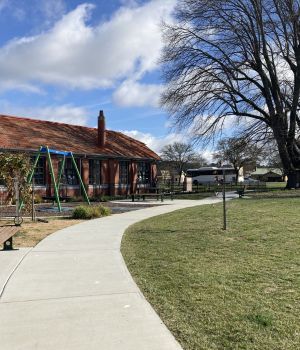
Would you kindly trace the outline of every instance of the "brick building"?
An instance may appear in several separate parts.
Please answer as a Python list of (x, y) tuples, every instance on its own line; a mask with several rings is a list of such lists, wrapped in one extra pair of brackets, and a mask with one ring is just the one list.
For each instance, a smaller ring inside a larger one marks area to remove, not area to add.
[[(98, 119), (98, 128), (94, 128), (11, 116), (0, 115), (0, 152), (15, 152), (19, 151), (27, 153), (32, 159), (36, 155), (40, 146), (47, 146), (52, 149), (73, 152), (78, 167), (89, 196), (104, 195), (118, 195), (136, 192), (138, 187), (141, 191), (155, 184), (156, 179), (158, 155), (150, 149), (143, 143), (116, 131), (106, 130), (104, 113), (100, 111)], [(65, 165), (60, 187), (60, 193), (61, 197), (80, 196), (81, 192), (78, 180), (71, 159), (66, 158)], [(35, 188), (41, 195), (52, 196), (54, 191), (46, 157), (41, 157), (36, 167), (35, 180)], [(55, 175), (57, 176), (60, 163), (63, 159), (57, 155), (51, 155)]]

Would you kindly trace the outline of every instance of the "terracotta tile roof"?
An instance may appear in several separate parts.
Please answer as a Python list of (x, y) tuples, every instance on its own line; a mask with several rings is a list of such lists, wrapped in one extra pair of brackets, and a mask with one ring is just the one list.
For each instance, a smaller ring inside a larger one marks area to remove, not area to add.
[(71, 151), (75, 154), (83, 154), (130, 158), (152, 159), (156, 160), (160, 159), (158, 155), (147, 147), (145, 144), (119, 132), (106, 130), (106, 144), (104, 148), (99, 147), (97, 143), (98, 135), (97, 129), (87, 127), (47, 121), (16, 117), (14, 116), (0, 115), (0, 149), (8, 149), (13, 150), (18, 149), (31, 151), (36, 150), (42, 145), (48, 146), (50, 148), (65, 151)]

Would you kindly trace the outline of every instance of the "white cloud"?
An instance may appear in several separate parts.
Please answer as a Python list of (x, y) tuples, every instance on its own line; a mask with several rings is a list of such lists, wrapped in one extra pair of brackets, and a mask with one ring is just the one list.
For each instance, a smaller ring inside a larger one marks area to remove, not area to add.
[(214, 159), (214, 151), (210, 150), (201, 150), (203, 151), (199, 152), (208, 162), (208, 163), (212, 163)]
[(8, 4), (8, 0), (0, 0), (0, 11), (4, 9)]
[(41, 12), (50, 20), (56, 19), (60, 17), (64, 14), (66, 7), (64, 0), (52, 0), (42, 1), (38, 1), (40, 8)]
[[(14, 83), (16, 88), (20, 85), (35, 85), (39, 83), (62, 85), (69, 88), (75, 88), (88, 89), (112, 86), (120, 79), (127, 79), (133, 76), (137, 79), (142, 77), (145, 73), (156, 69), (162, 46), (161, 35), (159, 25), (160, 17), (169, 17), (176, 0), (153, 0), (139, 6), (121, 7), (110, 20), (94, 26), (88, 24), (94, 5), (86, 3), (82, 4), (61, 18), (50, 30), (35, 36), (14, 39), (0, 49), (0, 88), (4, 88), (7, 81)], [(147, 93), (154, 87), (150, 86), (148, 90), (144, 87)], [(59, 5), (57, 11), (61, 11)]]
[(116, 90), (113, 95), (114, 102), (119, 105), (126, 107), (137, 106), (139, 107), (146, 106), (159, 107), (160, 95), (163, 88), (160, 84), (142, 84), (131, 80), (127, 80), (120, 85)]
[[(187, 134), (171, 133), (163, 137), (157, 137), (150, 133), (144, 133), (137, 130), (132, 130), (130, 131), (126, 130), (121, 132), (127, 135), (144, 143), (151, 149), (157, 153), (160, 154), (161, 149), (166, 145), (171, 144), (175, 142), (181, 142), (185, 143), (189, 141), (189, 138)], [(195, 145), (195, 151), (205, 158), (209, 163), (213, 161), (214, 151), (211, 149), (198, 149)]]
[(76, 125), (87, 125), (88, 119), (88, 113), (86, 109), (67, 104), (63, 105), (55, 105), (43, 107), (18, 107), (6, 101), (0, 101), (2, 107), (0, 111), (1, 114), (5, 114), (14, 115), (22, 117), (29, 117), (32, 119), (36, 119), (52, 121), (71, 124)]
[(66, 9), (65, 0), (48, 0), (44, 1), (38, 0), (0, 0), (0, 10), (5, 9), (6, 11), (5, 16), (12, 16), (16, 20), (20, 22), (29, 21), (34, 28), (37, 23), (43, 28), (49, 27), (52, 24), (64, 14)]
[(121, 132), (127, 135), (144, 143), (151, 149), (158, 153), (159, 153), (164, 146), (176, 142), (186, 142), (188, 138), (184, 135), (172, 133), (169, 134), (164, 137), (157, 137), (150, 133), (144, 133), (137, 130), (126, 130)]

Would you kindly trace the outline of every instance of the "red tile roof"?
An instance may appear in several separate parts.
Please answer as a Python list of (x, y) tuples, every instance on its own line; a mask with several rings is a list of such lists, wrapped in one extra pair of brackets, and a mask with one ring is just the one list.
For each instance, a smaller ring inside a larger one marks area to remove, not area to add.
[(0, 115), (0, 149), (37, 151), (41, 145), (62, 151), (70, 151), (77, 154), (100, 155), (98, 156), (150, 159), (158, 160), (159, 156), (151, 150), (143, 143), (119, 132), (106, 130), (106, 144), (104, 148), (99, 147), (97, 143), (98, 139), (98, 132), (96, 128), (91, 128), (87, 127), (47, 121), (16, 117), (14, 116)]

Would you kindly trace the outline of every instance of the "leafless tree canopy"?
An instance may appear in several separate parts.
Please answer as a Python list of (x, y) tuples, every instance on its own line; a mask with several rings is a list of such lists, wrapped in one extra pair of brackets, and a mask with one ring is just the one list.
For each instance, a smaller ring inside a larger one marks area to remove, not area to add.
[[(168, 164), (169, 169), (171, 169), (181, 175), (182, 171), (185, 170), (185, 166), (190, 163), (196, 162), (198, 159), (197, 155), (194, 150), (191, 144), (182, 143), (178, 142), (173, 142), (175, 143), (164, 146), (161, 151), (161, 157), (164, 162)], [(180, 176), (179, 178), (179, 184), (180, 182)]]
[(236, 174), (236, 183), (238, 182), (238, 178), (240, 169), (247, 164), (252, 163), (257, 163), (264, 155), (263, 149), (258, 146), (247, 139), (243, 138), (238, 138), (232, 137), (230, 138), (223, 139), (218, 142), (217, 150), (214, 156), (215, 160), (219, 162), (227, 161), (232, 165), (235, 170)]
[(252, 121), (248, 130), (249, 134), (271, 132), (276, 141), (285, 171), (293, 178), (297, 169), (300, 169), (300, 141), (299, 137), (300, 123), (299, 113), (300, 79), (300, 0), (179, 0), (175, 15), (177, 21), (173, 24), (164, 24), (165, 47), (162, 60), (167, 87), (161, 101), (179, 127), (191, 127), (200, 134), (210, 135), (218, 131), (225, 121), (245, 119)]

